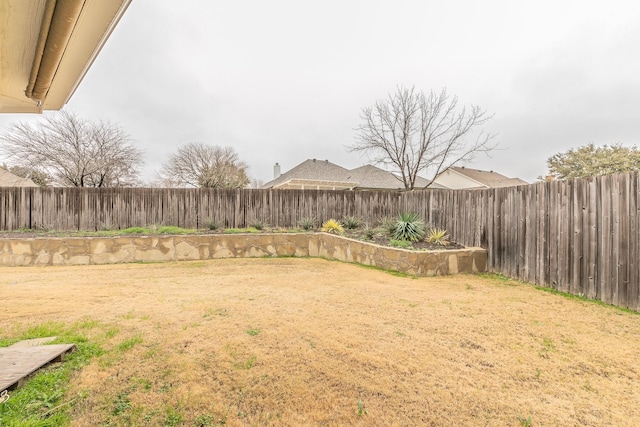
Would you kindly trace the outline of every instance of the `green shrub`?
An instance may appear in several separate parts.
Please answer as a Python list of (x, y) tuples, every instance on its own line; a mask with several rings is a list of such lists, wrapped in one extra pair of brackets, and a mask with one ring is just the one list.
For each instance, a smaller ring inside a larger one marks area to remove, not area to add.
[(344, 230), (342, 226), (337, 220), (333, 219), (330, 219), (325, 222), (322, 225), (321, 231), (328, 233), (335, 234), (343, 234)]
[(389, 241), (389, 245), (393, 247), (401, 248), (406, 249), (412, 249), (412, 244), (410, 241), (404, 240), (398, 240), (392, 239)]
[(417, 213), (401, 213), (395, 223), (395, 227), (392, 234), (392, 238), (395, 240), (401, 240), (413, 242), (422, 240), (425, 234), (425, 224)]
[(180, 228), (182, 227), (172, 226), (161, 226), (156, 229), (156, 233), (161, 234), (191, 234), (195, 232), (195, 230)]
[(438, 245), (445, 246), (449, 244), (449, 236), (447, 230), (443, 229), (433, 228), (427, 232), (425, 239), (429, 243)]
[(341, 221), (345, 229), (353, 230), (359, 228), (362, 224), (362, 219), (356, 216), (345, 216)]
[(254, 233), (260, 233), (260, 230), (257, 229), (253, 227), (249, 227), (247, 228), (230, 228), (224, 229), (223, 233), (226, 234), (235, 234)]
[(208, 229), (212, 231), (217, 230), (220, 226), (218, 222), (214, 219), (210, 219), (209, 221), (208, 219), (207, 225)]
[(121, 234), (142, 234), (149, 233), (149, 229), (148, 228), (140, 227), (128, 227), (130, 228), (123, 229), (118, 232)]
[(308, 231), (312, 230), (316, 228), (316, 218), (312, 217), (305, 217), (300, 220), (298, 224), (303, 230)]
[(263, 221), (258, 220), (254, 220), (253, 222), (249, 224), (249, 227), (254, 228), (259, 231), (264, 229), (265, 225)]

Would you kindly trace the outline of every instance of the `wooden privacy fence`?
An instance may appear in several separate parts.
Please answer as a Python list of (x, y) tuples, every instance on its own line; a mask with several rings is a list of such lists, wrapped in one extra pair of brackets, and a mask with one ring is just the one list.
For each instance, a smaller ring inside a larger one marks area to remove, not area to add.
[(638, 311), (640, 307), (640, 174), (632, 173), (568, 181), (541, 183), (525, 186), (483, 190), (434, 191), (425, 193), (403, 193), (404, 209), (419, 211), (434, 224), (447, 229), (456, 241), (469, 246), (480, 246), (488, 250), (488, 270), (511, 277)]
[(64, 230), (98, 230), (150, 225), (173, 225), (189, 228), (205, 228), (212, 219), (225, 227), (244, 227), (257, 220), (275, 227), (295, 227), (302, 218), (313, 217), (320, 221), (355, 214), (370, 223), (402, 211), (418, 212), (433, 226), (447, 228), (454, 240), (468, 246), (480, 246), (488, 250), (488, 269), (508, 276), (635, 310), (639, 310), (640, 267), (639, 174), (633, 173), (586, 179), (486, 190), (437, 190), (408, 192), (281, 190), (142, 189), (0, 188), (0, 229), (38, 228)]
[(13, 230), (23, 228), (61, 230), (76, 230), (91, 231), (107, 229), (122, 229), (137, 226), (160, 225), (172, 225), (187, 228), (206, 228), (209, 222), (215, 221), (221, 226), (229, 228), (245, 227), (257, 220), (274, 227), (296, 227), (300, 220), (307, 217), (314, 218), (319, 222), (348, 215), (360, 216), (370, 221), (398, 213), (401, 197), (400, 192), (372, 192), (297, 190), (250, 190), (114, 188), (108, 189), (84, 188), (0, 188), (0, 230)]

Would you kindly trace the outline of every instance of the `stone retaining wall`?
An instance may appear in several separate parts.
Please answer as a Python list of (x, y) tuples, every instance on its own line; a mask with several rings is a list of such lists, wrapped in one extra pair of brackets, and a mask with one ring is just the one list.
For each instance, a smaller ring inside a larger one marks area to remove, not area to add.
[(470, 248), (459, 250), (427, 251), (414, 251), (385, 247), (325, 233), (285, 233), (281, 234), (230, 234), (121, 237), (79, 237), (8, 239), (0, 239), (0, 266), (42, 265), (78, 265), (141, 262), (157, 262), (224, 258), (289, 256), (304, 257), (311, 256), (369, 265), (419, 276), (482, 272), (486, 271), (487, 252), (480, 248)]

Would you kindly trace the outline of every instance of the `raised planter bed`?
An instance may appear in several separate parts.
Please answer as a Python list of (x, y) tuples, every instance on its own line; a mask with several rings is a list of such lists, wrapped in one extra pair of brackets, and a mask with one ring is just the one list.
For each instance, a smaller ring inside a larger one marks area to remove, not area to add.
[(319, 257), (374, 266), (417, 276), (428, 276), (463, 273), (474, 273), (486, 271), (487, 252), (480, 248), (470, 248), (436, 251), (416, 251), (388, 247), (325, 233), (273, 233), (269, 234), (228, 234), (182, 235), (104, 237), (84, 237), (6, 238), (0, 240), (0, 265), (7, 266), (36, 265), (81, 265), (138, 262), (157, 262), (227, 258), (293, 256), (300, 257)]

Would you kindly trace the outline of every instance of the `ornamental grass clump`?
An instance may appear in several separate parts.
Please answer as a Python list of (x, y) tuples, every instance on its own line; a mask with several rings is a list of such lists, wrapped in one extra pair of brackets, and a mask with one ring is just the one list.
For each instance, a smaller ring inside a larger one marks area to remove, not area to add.
[(312, 217), (305, 217), (300, 220), (299, 225), (303, 230), (308, 231), (312, 230), (316, 228), (316, 218)]
[(332, 234), (343, 234), (344, 230), (342, 226), (337, 220), (333, 219), (330, 219), (325, 222), (322, 225), (321, 231), (324, 232)]
[(448, 234), (447, 230), (443, 229), (433, 228), (428, 231), (425, 238), (426, 242), (442, 246), (446, 246), (450, 243)]
[(417, 213), (401, 213), (395, 223), (395, 226), (392, 233), (392, 239), (414, 242), (420, 241), (424, 238), (426, 230), (425, 228), (425, 224)]
[(346, 229), (351, 230), (357, 229), (357, 228), (361, 227), (362, 223), (363, 223), (362, 219), (356, 216), (345, 216), (342, 220), (342, 224)]
[(365, 224), (365, 226), (361, 228), (364, 239), (368, 240), (372, 240), (380, 235), (383, 232), (379, 229), (374, 227), (372, 227), (367, 224)]
[(249, 227), (255, 228), (255, 229), (260, 231), (264, 229), (265, 227), (265, 225), (263, 221), (258, 220), (254, 220), (250, 225), (249, 223)]

